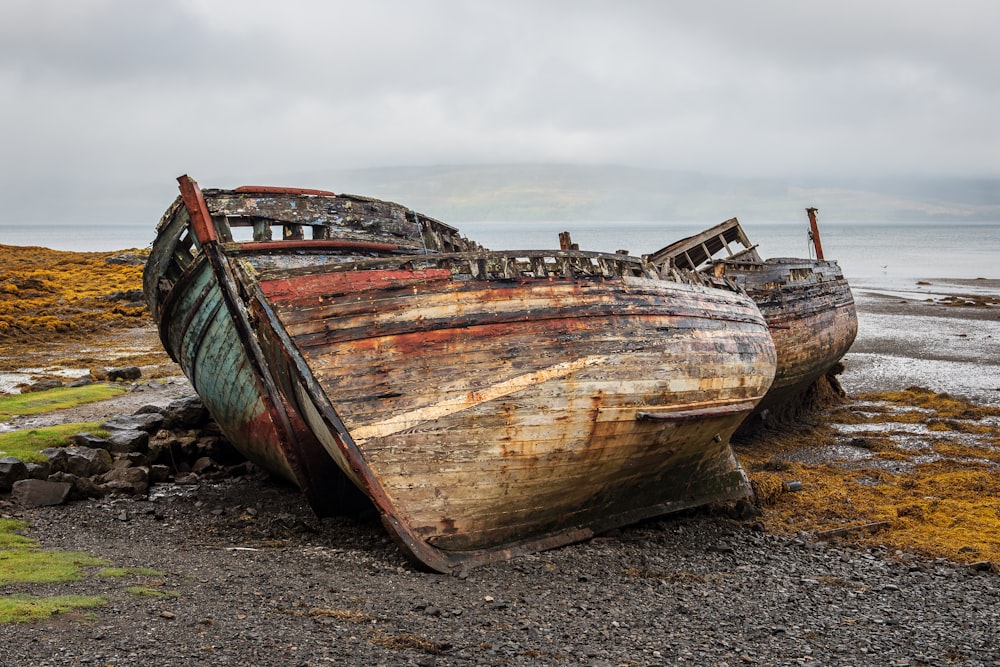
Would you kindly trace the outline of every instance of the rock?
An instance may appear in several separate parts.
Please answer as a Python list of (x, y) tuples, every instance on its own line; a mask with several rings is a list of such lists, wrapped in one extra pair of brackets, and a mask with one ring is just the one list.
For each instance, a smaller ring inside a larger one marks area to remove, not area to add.
[(125, 454), (132, 452), (138, 452), (142, 453), (148, 451), (149, 443), (149, 433), (139, 430), (122, 430), (112, 432), (109, 438), (109, 448), (110, 452)]
[(167, 421), (172, 427), (189, 428), (195, 428), (205, 424), (211, 419), (200, 397), (194, 396), (176, 400), (167, 405), (164, 411)]
[(29, 393), (45, 391), (56, 388), (60, 388), (63, 387), (63, 383), (59, 380), (55, 379), (47, 379), (23, 386), (20, 389), (21, 393)]
[[(108, 257), (105, 259), (105, 263), (116, 265), (126, 265), (141, 266), (145, 264), (146, 260), (144, 256), (136, 252), (124, 251)], [(128, 292), (138, 292), (139, 294), (136, 300), (141, 299), (142, 295), (141, 290), (131, 290)]]
[(212, 458), (206, 456), (198, 459), (192, 465), (191, 472), (199, 475), (219, 469), (216, 463)]
[(136, 366), (130, 366), (119, 368), (91, 369), (90, 373), (93, 380), (98, 381), (116, 382), (117, 381), (132, 381), (141, 378), (141, 370)]
[(28, 478), (37, 479), (47, 479), (51, 473), (51, 464), (47, 461), (43, 462), (24, 462), (28, 472)]
[(149, 469), (149, 480), (151, 484), (156, 484), (165, 482), (170, 479), (170, 468), (165, 465), (152, 465)]
[(136, 410), (134, 414), (138, 415), (143, 414), (154, 414), (165, 415), (165, 410), (163, 407), (151, 404), (148, 404), (143, 406)]
[(10, 492), (14, 484), (29, 477), (28, 469), (24, 462), (14, 457), (5, 457), (0, 460), (0, 493), (5, 493)]
[(149, 473), (147, 469), (139, 467), (114, 469), (106, 473), (99, 478), (101, 488), (109, 492), (135, 495), (147, 493), (149, 485)]
[(84, 447), (65, 448), (66, 460), (63, 471), (78, 477), (88, 477), (104, 473), (111, 469), (112, 463), (112, 457), (107, 450)]
[(87, 386), (93, 383), (93, 379), (89, 376), (83, 376), (69, 383), (67, 386), (72, 387), (76, 387)]
[(129, 431), (138, 430), (143, 431), (149, 434), (158, 432), (164, 424), (165, 418), (163, 414), (152, 412), (135, 414), (116, 417), (103, 423), (101, 427), (111, 431)]
[[(114, 302), (122, 301), (129, 302), (138, 302), (143, 301), (144, 297), (141, 289), (135, 289), (131, 290), (119, 290), (107, 295), (105, 298), (107, 301)], [(108, 262), (113, 264), (110, 260), (114, 258), (109, 258)]]
[(105, 492), (98, 487), (91, 477), (81, 477), (64, 472), (56, 472), (48, 477), (48, 481), (55, 482), (62, 482), (70, 484), (72, 488), (69, 495), (68, 500), (81, 500), (89, 498), (98, 498), (104, 495)]
[(25, 507), (38, 507), (65, 504), (73, 485), (65, 482), (31, 479), (24, 479), (14, 483), (11, 493), (11, 497), (14, 502)]
[(83, 432), (74, 435), (71, 440), (75, 446), (82, 447), (102, 449), (107, 449), (109, 445), (109, 441), (105, 438), (99, 437), (88, 432)]
[(66, 471), (66, 464), (68, 456), (65, 447), (53, 447), (42, 450), (41, 454), (45, 456), (49, 462), (53, 473)]

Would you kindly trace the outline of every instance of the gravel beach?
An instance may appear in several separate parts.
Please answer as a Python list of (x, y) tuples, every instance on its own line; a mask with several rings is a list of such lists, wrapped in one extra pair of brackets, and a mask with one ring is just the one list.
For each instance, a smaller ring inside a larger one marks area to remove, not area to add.
[[(989, 563), (968, 566), (897, 550), (820, 541), (808, 534), (774, 536), (753, 518), (736, 521), (725, 508), (695, 511), (650, 521), (575, 545), (473, 570), (463, 579), (416, 570), (389, 540), (376, 517), (317, 519), (298, 492), (260, 474), (223, 482), (156, 486), (148, 499), (107, 498), (29, 510), (0, 499), (0, 515), (27, 521), (27, 534), (44, 548), (86, 552), (127, 570), (123, 577), (101, 577), (91, 570), (82, 581), (53, 585), (5, 585), (3, 595), (104, 595), (108, 604), (35, 622), (0, 625), (0, 666), (246, 665), (821, 665), (1000, 665), (1000, 579)], [(862, 327), (841, 379), (848, 393), (921, 385), (994, 404), (1000, 394), (996, 306), (960, 307), (945, 305), (923, 285), (916, 296), (856, 288)], [(78, 408), (60, 418), (73, 422), (102, 411), (130, 412), (144, 403), (164, 403), (188, 390), (180, 378), (162, 388), (127, 394), (116, 403)], [(970, 287), (998, 294), (996, 281)], [(901, 335), (914, 329), (914, 317), (926, 335)], [(956, 282), (940, 294), (964, 288)]]

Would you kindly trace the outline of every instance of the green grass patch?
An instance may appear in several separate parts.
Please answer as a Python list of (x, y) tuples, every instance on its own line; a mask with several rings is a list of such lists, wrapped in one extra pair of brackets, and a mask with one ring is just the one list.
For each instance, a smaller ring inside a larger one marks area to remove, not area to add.
[(125, 589), (128, 594), (139, 596), (162, 598), (175, 598), (179, 597), (179, 592), (164, 590), (148, 586), (132, 586)]
[(26, 462), (43, 462), (47, 459), (39, 452), (50, 447), (62, 447), (69, 444), (73, 435), (83, 432), (89, 432), (99, 437), (103, 437), (107, 435), (106, 431), (100, 429), (101, 422), (85, 422), (81, 423), (73, 423), (41, 428), (15, 431), (0, 434), (0, 457), (8, 456), (15, 457)]
[(106, 604), (108, 599), (100, 596), (79, 596), (73, 595), (63, 596), (41, 597), (22, 595), (15, 596), (0, 596), (0, 624), (15, 622), (28, 622), (50, 617), (57, 614), (69, 612), (76, 609), (92, 608)]
[(0, 580), (0, 586), (12, 583), (53, 583), (80, 580), (83, 576), (83, 567), (109, 566), (110, 562), (81, 552), (51, 551), (37, 549), (37, 543), (16, 532), (25, 528), (26, 524), (17, 520), (3, 519), (0, 523)]
[(146, 576), (163, 577), (164, 573), (148, 568), (123, 568), (114, 567), (102, 569), (98, 574), (100, 577), (115, 578), (131, 576)]
[(6, 421), (16, 415), (33, 415), (76, 406), (87, 403), (109, 399), (126, 391), (125, 387), (102, 383), (97, 383), (80, 387), (62, 387), (44, 391), (0, 397), (0, 421)]
[(18, 532), (26, 529), (27, 525), (25, 522), (13, 519), (0, 518), (0, 550), (4, 550), (18, 548), (24, 548), (32, 546), (34, 542)]
[(19, 547), (0, 551), (0, 586), (15, 583), (53, 583), (79, 580), (83, 578), (83, 567), (108, 566), (109, 561), (81, 552), (57, 551), (40, 550), (33, 544), (27, 547)]

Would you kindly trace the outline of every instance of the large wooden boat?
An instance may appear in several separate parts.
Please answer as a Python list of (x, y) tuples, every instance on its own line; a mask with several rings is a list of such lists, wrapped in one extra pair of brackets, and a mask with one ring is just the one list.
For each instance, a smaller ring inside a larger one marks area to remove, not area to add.
[(807, 209), (812, 227), (810, 234), (816, 249), (816, 258), (776, 258), (762, 259), (737, 220), (733, 218), (691, 237), (676, 242), (648, 256), (649, 261), (664, 271), (695, 271), (731, 278), (756, 302), (769, 326), (777, 354), (777, 369), (772, 387), (740, 430), (748, 432), (766, 423), (780, 422), (808, 408), (806, 399), (817, 381), (826, 381), (826, 375), (836, 368), (856, 337), (858, 322), (851, 290), (838, 263), (824, 259), (815, 217), (816, 209)]
[[(703, 275), (693, 280), (663, 279), (639, 257), (577, 251), (486, 251), (460, 236), (455, 229), (391, 203), (321, 192), (258, 188), (201, 191), (190, 178), (181, 177), (181, 194), (162, 218), (146, 270), (144, 288), (167, 351), (178, 361), (228, 438), (251, 459), (299, 484), (319, 513), (336, 511), (346, 478), (372, 501), (396, 541), (421, 564), (445, 572), (585, 539), (603, 530), (674, 510), (748, 495), (748, 484), (728, 445), (731, 434), (766, 392), (774, 374), (774, 348), (757, 306), (728, 280)], [(282, 240), (267, 240), (272, 227), (282, 229)], [(239, 230), (255, 230), (249, 241), (237, 240)]]

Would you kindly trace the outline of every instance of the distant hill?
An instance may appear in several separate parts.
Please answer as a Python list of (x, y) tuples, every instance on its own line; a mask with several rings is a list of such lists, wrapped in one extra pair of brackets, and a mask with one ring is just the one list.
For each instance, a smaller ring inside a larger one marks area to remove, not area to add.
[(736, 178), (690, 172), (615, 166), (583, 166), (548, 164), (507, 164), (377, 168), (288, 175), (289, 184), (324, 188), (392, 200), (445, 221), (530, 221), (593, 220), (640, 221), (703, 221), (711, 224), (736, 215), (745, 221), (801, 221), (808, 206), (819, 208), (824, 221), (1000, 221), (1000, 180), (974, 180), (886, 179), (867, 181), (791, 182), (769, 179)]

